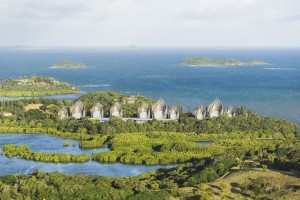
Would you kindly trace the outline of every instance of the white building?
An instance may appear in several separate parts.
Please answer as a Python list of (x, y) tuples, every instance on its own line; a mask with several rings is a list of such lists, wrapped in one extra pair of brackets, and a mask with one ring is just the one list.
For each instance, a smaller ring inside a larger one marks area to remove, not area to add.
[(179, 118), (179, 110), (177, 106), (173, 106), (169, 111), (169, 119), (176, 120), (180, 119)]
[(230, 105), (226, 111), (226, 115), (231, 118), (235, 116), (235, 111), (233, 107), (231, 106)]
[(76, 105), (73, 105), (70, 109), (71, 116), (76, 119), (80, 119), (84, 117), (85, 117), (85, 108), (82, 102), (80, 101), (79, 101), (74, 104)]
[(115, 105), (111, 107), (110, 112), (110, 116), (118, 117), (122, 117), (122, 111), (121, 104), (120, 103), (116, 103)]
[(202, 106), (200, 106), (196, 108), (195, 113), (195, 118), (198, 120), (203, 120), (206, 116), (206, 109)]
[(58, 115), (60, 119), (64, 119), (69, 117), (68, 112), (66, 108), (63, 108), (59, 110)]
[(98, 103), (95, 104), (90, 111), (91, 111), (91, 117), (94, 119), (102, 119), (104, 116), (104, 112), (103, 105), (98, 102)]
[(209, 106), (207, 112), (208, 110), (208, 114), (210, 118), (214, 117), (218, 117), (222, 114), (223, 110), (223, 106), (220, 100), (217, 99), (213, 101)]
[(147, 104), (143, 104), (138, 110), (138, 117), (141, 119), (149, 119), (150, 117), (150, 110), (148, 105)]
[(165, 119), (167, 118), (167, 107), (164, 101), (164, 100), (161, 99), (159, 100), (153, 105), (152, 110), (152, 114), (154, 119), (160, 119), (158, 120)]

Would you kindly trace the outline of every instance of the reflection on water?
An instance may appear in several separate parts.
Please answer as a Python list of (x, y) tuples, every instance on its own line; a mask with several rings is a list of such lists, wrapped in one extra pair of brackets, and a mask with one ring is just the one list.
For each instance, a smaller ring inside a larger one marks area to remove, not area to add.
[(211, 141), (199, 141), (201, 142), (196, 142), (196, 143), (204, 146), (208, 145), (212, 143)]

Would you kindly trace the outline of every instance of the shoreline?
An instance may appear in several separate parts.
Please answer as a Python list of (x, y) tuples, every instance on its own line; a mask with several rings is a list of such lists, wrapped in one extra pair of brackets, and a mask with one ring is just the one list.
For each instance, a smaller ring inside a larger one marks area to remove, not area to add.
[(207, 64), (195, 65), (191, 65), (179, 64), (180, 66), (195, 67), (239, 67), (254, 66), (269, 65), (273, 65), (269, 63), (261, 63), (259, 64), (249, 64), (233, 65), (211, 65), (209, 64), (205, 65)]
[(87, 66), (79, 67), (62, 67), (52, 66), (48, 68), (53, 69), (82, 69), (87, 68)]
[[(42, 92), (33, 93), (32, 91), (15, 91), (3, 92), (3, 94), (0, 90), (0, 98), (28, 98), (32, 97), (47, 96), (65, 95), (79, 94), (83, 94), (86, 92), (78, 90), (74, 91), (69, 90), (65, 91), (58, 92), (54, 91), (52, 93), (51, 89), (50, 91)], [(13, 93), (21, 93), (21, 95), (15, 94)], [(7, 93), (9, 94), (6, 94)]]

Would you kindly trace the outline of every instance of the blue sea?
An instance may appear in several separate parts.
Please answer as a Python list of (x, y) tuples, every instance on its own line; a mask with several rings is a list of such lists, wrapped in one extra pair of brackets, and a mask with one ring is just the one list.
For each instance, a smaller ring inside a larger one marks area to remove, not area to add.
[[(136, 49), (108, 48), (104, 49), (94, 48), (75, 48), (71, 49), (57, 48), (48, 49), (0, 49), (0, 78), (18, 77), (24, 75), (46, 75), (54, 77), (61, 81), (72, 83), (79, 87), (82, 91), (113, 90), (129, 95), (142, 95), (149, 96), (155, 99), (163, 98), (170, 106), (181, 104), (185, 110), (194, 110), (197, 105), (207, 105), (216, 98), (221, 100), (225, 108), (231, 105), (236, 106), (243, 106), (265, 116), (272, 116), (290, 120), (300, 125), (300, 49), (236, 49), (232, 48), (224, 49), (212, 48), (208, 49), (162, 48), (158, 49), (154, 48)], [(188, 67), (177, 65), (181, 59), (192, 56), (207, 56), (213, 58), (235, 58), (243, 61), (258, 60), (270, 63), (270, 65), (234, 67)], [(88, 67), (83, 69), (50, 69), (50, 66), (59, 62), (67, 58), (72, 61), (85, 63)], [(80, 95), (63, 95), (55, 97), (75, 99)]]

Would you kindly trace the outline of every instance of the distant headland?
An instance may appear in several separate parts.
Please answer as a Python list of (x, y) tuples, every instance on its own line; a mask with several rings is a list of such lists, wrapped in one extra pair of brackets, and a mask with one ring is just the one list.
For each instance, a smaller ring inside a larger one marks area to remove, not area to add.
[(40, 76), (32, 75), (31, 77), (23, 76), (17, 79), (10, 78), (6, 80), (0, 78), (0, 97), (16, 97), (39, 96), (50, 95), (67, 94), (73, 94), (78, 93), (81, 91), (73, 85), (69, 84), (70, 83), (61, 82), (52, 77), (44, 76)]
[(238, 59), (227, 58), (223, 59), (214, 59), (207, 57), (189, 57), (191, 58), (186, 58), (182, 60), (181, 60), (179, 64), (185, 66), (240, 66), (259, 65), (267, 65), (270, 64), (259, 60), (255, 60), (247, 62), (238, 60)]
[(85, 68), (86, 66), (85, 64), (81, 63), (76, 63), (72, 62), (69, 60), (64, 60), (60, 62), (59, 63), (52, 66), (49, 68)]

